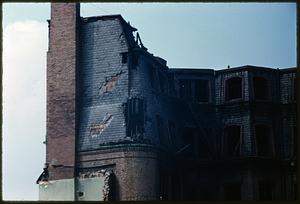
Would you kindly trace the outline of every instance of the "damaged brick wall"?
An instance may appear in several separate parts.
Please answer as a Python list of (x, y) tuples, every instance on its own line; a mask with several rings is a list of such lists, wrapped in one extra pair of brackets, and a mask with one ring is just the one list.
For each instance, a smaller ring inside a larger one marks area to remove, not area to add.
[[(49, 49), (47, 55), (47, 139), (46, 137), (47, 145), (47, 157), (46, 161), (49, 165), (50, 179), (72, 178), (74, 176), (75, 154), (75, 112), (76, 78), (75, 78), (77, 66), (77, 22), (79, 15), (79, 5), (75, 3), (51, 3), (50, 42)], [(60, 166), (60, 168), (55, 168), (55, 166)]]
[(157, 200), (158, 171), (157, 166), (157, 156), (156, 149), (149, 145), (132, 144), (130, 145), (121, 145), (108, 147), (93, 151), (92, 153), (88, 152), (79, 152), (79, 159), (80, 163), (78, 167), (83, 174), (95, 174), (96, 172), (104, 169), (111, 172), (115, 175), (114, 187), (112, 185), (110, 190), (114, 191), (113, 196), (113, 200)]
[[(290, 129), (295, 123), (294, 107), (289, 106), (291, 99), (291, 84), (293, 80), (293, 74), (287, 73), (280, 75), (280, 84), (277, 70), (265, 71), (267, 69), (249, 66), (216, 71), (212, 70), (196, 70), (188, 69), (184, 72), (168, 69), (165, 61), (147, 52), (146, 48), (136, 46), (132, 33), (133, 28), (118, 16), (109, 16), (82, 18), (80, 22), (80, 42), (76, 44), (76, 28), (74, 4), (67, 4), (65, 8), (57, 6), (60, 11), (51, 22), (61, 21), (55, 31), (53, 23), (50, 32), (50, 50), (48, 54), (48, 83), (47, 153), (47, 162), (50, 162), (50, 173), (56, 178), (70, 177), (74, 174), (75, 130), (78, 131), (77, 152), (79, 157), (77, 165), (81, 174), (87, 169), (111, 168), (116, 176), (117, 193), (115, 198), (123, 200), (154, 200), (159, 198), (159, 174), (182, 177), (182, 173), (197, 172), (197, 168), (190, 162), (191, 168), (177, 163), (178, 151), (184, 146), (184, 127), (197, 129), (196, 134), (204, 144), (215, 151), (217, 159), (223, 159), (224, 137), (224, 129), (229, 125), (241, 125), (241, 156), (248, 157), (256, 155), (256, 146), (254, 124), (265, 123), (272, 126), (276, 142), (279, 154), (284, 153), (287, 158), (292, 142)], [(180, 79), (186, 79), (192, 86), (190, 93), (196, 94), (195, 80), (208, 80), (209, 97), (207, 101), (199, 103), (192, 96), (190, 101), (180, 97)], [(271, 101), (255, 101), (253, 95), (252, 78), (256, 76), (265, 77), (269, 82)], [(241, 77), (243, 93), (241, 99), (228, 101), (226, 95), (226, 81), (234, 77)], [(245, 189), (256, 189), (255, 176), (248, 174), (244, 177), (238, 174), (238, 179), (249, 179), (242, 189), (244, 198), (253, 199), (256, 193), (246, 194)], [(184, 187), (188, 195), (193, 178), (189, 177), (176, 188)], [(275, 114), (270, 104), (280, 101), (288, 106), (283, 107)], [(229, 171), (227, 176), (219, 174), (222, 181), (236, 181), (236, 175)], [(279, 115), (284, 118), (283, 122), (271, 119)], [(52, 168), (56, 165), (59, 170), (57, 175)], [(75, 129), (75, 116), (78, 117), (78, 125)], [(64, 28), (70, 36), (61, 34)], [(79, 44), (80, 56), (76, 56), (77, 48)], [(61, 14), (64, 9), (68, 10), (66, 16)], [(58, 51), (54, 57), (51, 53), (54, 49)], [(75, 112), (75, 94), (78, 108)], [(75, 68), (78, 59), (80, 70)], [(208, 172), (210, 178), (216, 175)], [(197, 184), (204, 185), (198, 179)], [(217, 132), (211, 133), (209, 128)], [(63, 171), (67, 166), (69, 171)], [(75, 81), (78, 85), (75, 90)], [(203, 128), (204, 132), (199, 131)]]
[(124, 105), (127, 101), (128, 95), (128, 62), (124, 63), (123, 53), (128, 53), (127, 34), (121, 21), (119, 17), (101, 17), (97, 19), (90, 18), (82, 19), (80, 34), (81, 39), (80, 44), (81, 53), (80, 57), (79, 86), (80, 122), (78, 134), (78, 151), (84, 151), (97, 149), (102, 145), (123, 140), (126, 136), (126, 120), (123, 110)]
[(105, 81), (101, 87), (99, 88), (102, 95), (104, 93), (109, 93), (113, 91), (113, 90), (116, 86), (120, 76), (122, 73), (122, 71), (120, 71), (120, 72), (110, 77), (106, 77)]
[(113, 118), (113, 116), (109, 114), (107, 114), (103, 120), (99, 123), (92, 124), (90, 128), (90, 133), (92, 137), (95, 137), (100, 136), (103, 131), (109, 126)]

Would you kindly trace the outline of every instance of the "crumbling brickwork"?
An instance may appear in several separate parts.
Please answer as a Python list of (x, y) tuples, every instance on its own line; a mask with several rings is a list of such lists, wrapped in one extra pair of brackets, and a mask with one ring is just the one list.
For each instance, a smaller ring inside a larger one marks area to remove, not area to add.
[[(241, 67), (220, 70), (206, 69), (183, 69), (169, 68), (165, 60), (150, 53), (142, 43), (138, 34), (134, 37), (135, 29), (119, 15), (77, 18), (78, 12), (74, 4), (53, 4), (50, 28), (50, 46), (48, 55), (47, 142), (47, 161), (50, 165), (50, 179), (63, 179), (100, 171), (104, 169), (111, 171), (115, 177), (110, 189), (113, 195), (108, 199), (123, 200), (292, 200), (295, 193), (295, 170), (294, 166), (296, 133), (295, 68), (285, 69), (276, 69), (246, 65)], [(66, 10), (67, 15), (61, 13)]]

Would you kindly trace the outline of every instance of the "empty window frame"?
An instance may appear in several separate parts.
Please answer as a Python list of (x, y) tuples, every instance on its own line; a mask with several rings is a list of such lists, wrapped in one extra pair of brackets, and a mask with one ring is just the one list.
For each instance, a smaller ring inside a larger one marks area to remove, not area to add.
[(190, 99), (191, 97), (192, 90), (191, 87), (191, 82), (192, 81), (183, 79), (179, 81), (179, 90), (180, 94), (179, 92), (181, 98)]
[(234, 77), (227, 80), (226, 81), (226, 86), (225, 84), (226, 90), (226, 100), (238, 99), (242, 98), (242, 78), (240, 77)]
[(127, 126), (128, 136), (133, 137), (140, 136), (143, 134), (144, 130), (144, 100), (142, 99), (137, 98), (133, 98), (128, 100), (126, 108), (127, 110)]
[(269, 90), (268, 83), (267, 79), (266, 79), (262, 77), (253, 77), (253, 84), (254, 98), (257, 100), (267, 100), (269, 97)]
[(229, 201), (241, 200), (241, 184), (226, 184), (223, 189), (224, 191), (224, 200)]
[(196, 102), (208, 102), (209, 100), (209, 81), (207, 80), (195, 80), (195, 97), (194, 97)]
[(227, 157), (239, 157), (240, 155), (241, 137), (241, 126), (235, 125), (230, 125), (225, 128), (225, 149), (224, 147), (225, 152), (224, 152)]
[(259, 200), (266, 200), (264, 201), (270, 200), (274, 200), (275, 195), (274, 188), (274, 184), (270, 182), (266, 181), (261, 181), (258, 183), (259, 191)]
[(268, 157), (273, 156), (274, 149), (273, 144), (273, 139), (271, 134), (271, 130), (270, 126), (261, 124), (263, 125), (255, 125), (255, 130), (256, 148), (257, 156)]

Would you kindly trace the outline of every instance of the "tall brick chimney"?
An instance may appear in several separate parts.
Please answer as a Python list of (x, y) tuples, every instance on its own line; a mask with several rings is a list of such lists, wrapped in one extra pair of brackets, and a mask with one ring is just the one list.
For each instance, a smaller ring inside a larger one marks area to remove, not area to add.
[(49, 29), (49, 49), (47, 55), (47, 132), (46, 161), (49, 166), (49, 172), (50, 180), (54, 180), (70, 178), (74, 178), (75, 168), (75, 143), (76, 133), (75, 129), (76, 117), (76, 80), (77, 58), (78, 46), (77, 48), (78, 32), (78, 22), (80, 15), (79, 3), (51, 3), (51, 17)]

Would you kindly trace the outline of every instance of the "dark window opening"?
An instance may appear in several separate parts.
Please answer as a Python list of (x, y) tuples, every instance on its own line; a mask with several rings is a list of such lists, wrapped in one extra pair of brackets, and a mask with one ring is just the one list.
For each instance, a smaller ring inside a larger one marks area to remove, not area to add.
[(192, 94), (191, 87), (191, 81), (187, 80), (180, 80), (179, 82), (180, 96), (181, 98), (190, 99), (191, 97), (191, 92)]
[(121, 53), (122, 57), (122, 62), (123, 64), (127, 63), (128, 53)]
[[(197, 145), (198, 153), (198, 158), (201, 159), (207, 159), (211, 157), (211, 151), (208, 146), (207, 143), (206, 141), (205, 143), (204, 137), (214, 137), (213, 133), (213, 129), (211, 128), (205, 128), (204, 130), (204, 134), (206, 135), (200, 134), (200, 137), (198, 139), (198, 147)], [(197, 131), (200, 132), (200, 130)]]
[(184, 155), (188, 157), (195, 157), (197, 150), (196, 151), (195, 138), (195, 129), (193, 128), (185, 127), (183, 130), (182, 137), (182, 141), (183, 145), (182, 148), (184, 148)]
[(238, 77), (233, 77), (235, 78), (228, 79), (226, 82), (226, 100), (229, 100), (242, 98), (242, 78)]
[(241, 184), (226, 184), (228, 185), (224, 185), (224, 200), (231, 201), (237, 200), (241, 200)]
[(270, 127), (266, 125), (256, 125), (255, 128), (256, 143), (257, 151), (257, 156), (272, 156), (273, 154), (273, 146), (271, 134)]
[(144, 131), (144, 100), (142, 99), (137, 98), (133, 98), (128, 100), (126, 108), (127, 108), (127, 126), (128, 136), (132, 137), (136, 137), (137, 136), (141, 137)]
[(259, 182), (259, 200), (274, 200), (274, 184), (271, 184), (273, 183), (262, 181), (264, 182)]
[(236, 125), (232, 125), (225, 128), (225, 155), (228, 157), (239, 157), (240, 155), (241, 131), (241, 127)]
[(259, 77), (254, 77), (253, 80), (253, 85), (254, 95), (255, 99), (262, 100), (267, 100), (268, 98), (269, 93), (268, 90), (268, 82), (265, 78)]
[(209, 81), (207, 80), (196, 80), (195, 83), (195, 98), (196, 102), (208, 102), (209, 98)]

